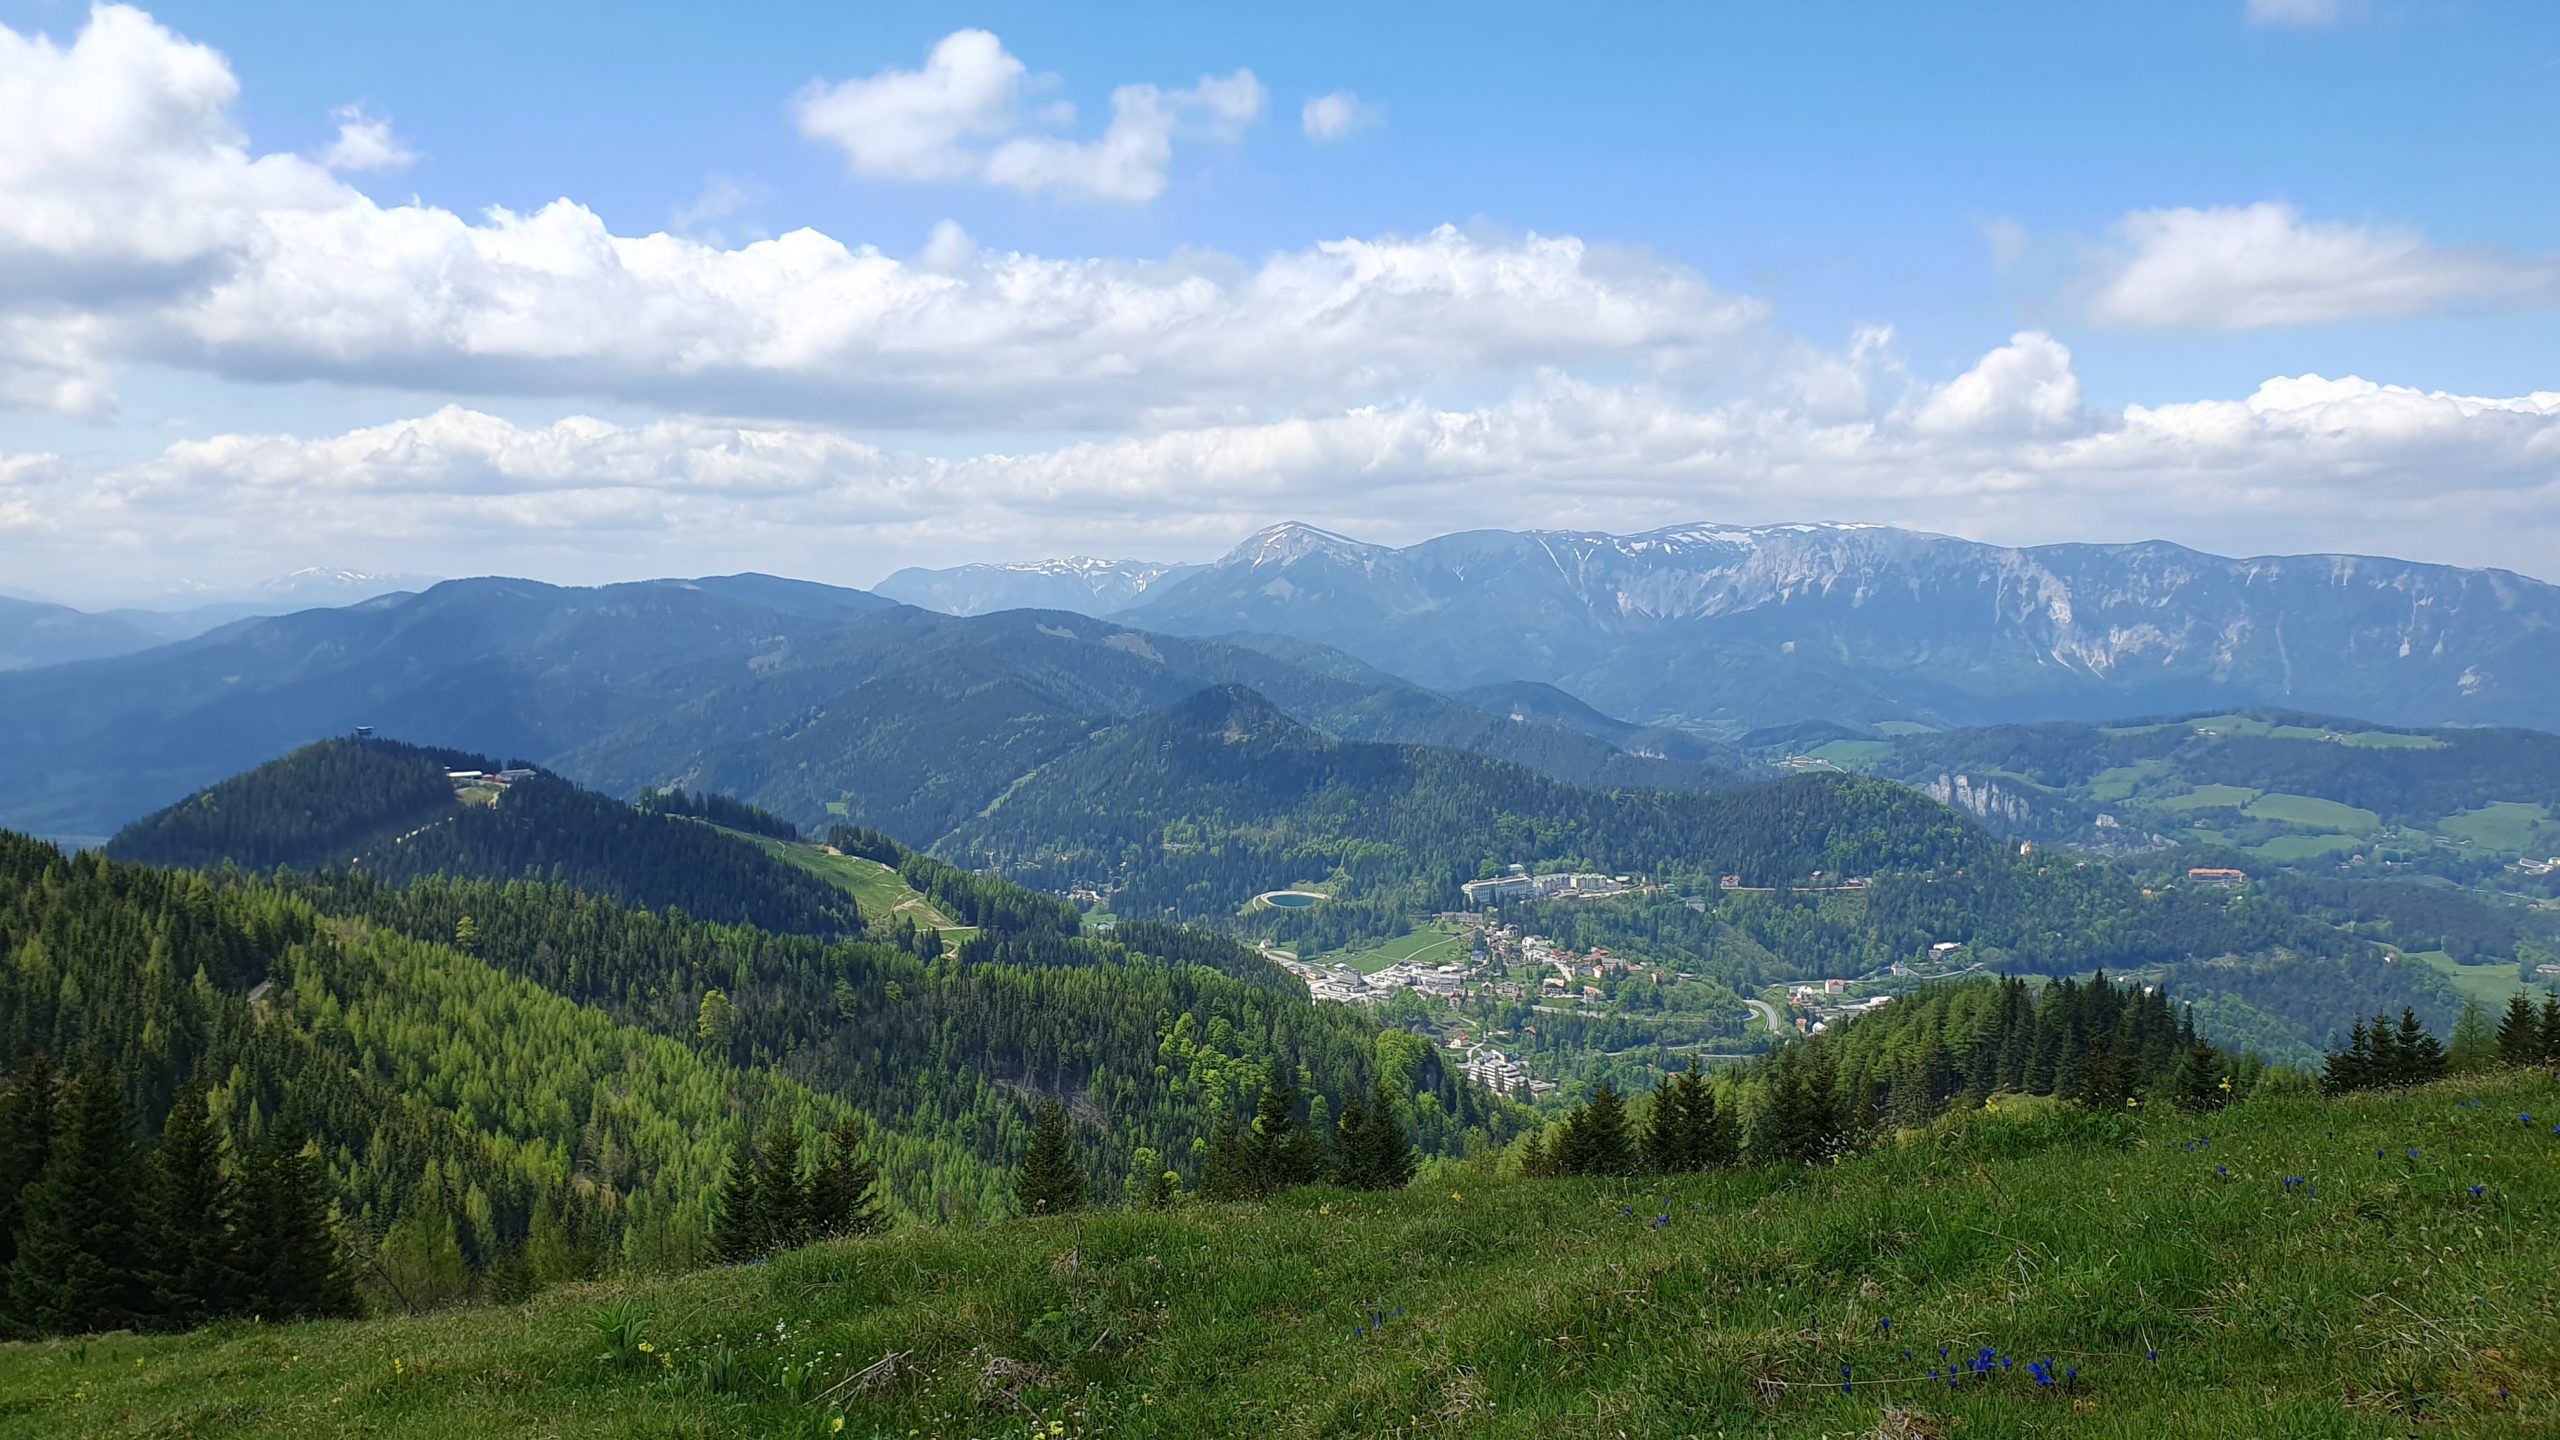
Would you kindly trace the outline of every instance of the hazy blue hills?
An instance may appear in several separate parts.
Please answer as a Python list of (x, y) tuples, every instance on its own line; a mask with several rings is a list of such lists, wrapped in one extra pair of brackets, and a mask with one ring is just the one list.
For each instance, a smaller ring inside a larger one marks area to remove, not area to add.
[(1628, 536), (1575, 532), (1469, 531), (1401, 548), (1365, 544), (1302, 525), (1280, 525), (1254, 536), (1201, 573), (1122, 612), (1126, 623), (1173, 633), (1272, 632), (1326, 643), (1423, 684), (1454, 690), (1523, 679), (1550, 682), (1615, 717), (1729, 733), (1811, 719), (1965, 724), (2274, 706), (2411, 724), (2542, 724), (2560, 704), (2560, 587), (2511, 573), (2353, 556), (2223, 558), (2163, 543), (2007, 548), (1871, 525), (1685, 526)]
[(813, 824), (841, 815), (922, 840), (937, 836), (1092, 730), (1220, 683), (1252, 684), (1305, 722), (1351, 737), (1478, 749), (1578, 783), (1696, 789), (1753, 763), (1724, 752), (1630, 754), (1584, 728), (1516, 719), (1410, 685), (1338, 654), (1287, 641), (1295, 659), (1224, 641), (1154, 636), (1076, 614), (1012, 611), (967, 620), (896, 605), (866, 593), (758, 575), (578, 588), (496, 578), (445, 582), (422, 593), (248, 621), (137, 654), (0, 675), (0, 822), (40, 833), (101, 834), (227, 776), (315, 740), (374, 725), (387, 737), (520, 755), (614, 796), (675, 783), (723, 790)]

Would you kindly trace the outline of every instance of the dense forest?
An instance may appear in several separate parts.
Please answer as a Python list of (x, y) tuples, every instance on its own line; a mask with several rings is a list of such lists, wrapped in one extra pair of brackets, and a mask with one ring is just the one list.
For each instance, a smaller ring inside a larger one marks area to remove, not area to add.
[[(201, 1108), (210, 1134), (200, 1142), (231, 1156), (232, 1182), (255, 1189), (262, 1171), (309, 1144), (340, 1213), (346, 1265), (357, 1289), (378, 1303), (428, 1305), (493, 1284), (558, 1280), (607, 1268), (684, 1266), (704, 1257), (709, 1194), (731, 1136), (750, 1114), (788, 1114), (821, 1129), (845, 1112), (841, 1103), (767, 1072), (736, 1068), (675, 1038), (645, 1033), (485, 964), (462, 950), (324, 912), (308, 897), (238, 873), (207, 875), (130, 865), (0, 835), (0, 1069), (23, 1087), (41, 1069), (67, 1078), (131, 1136), (162, 1133), (177, 1110)], [(889, 1138), (883, 1157), (894, 1169), (924, 1166), (920, 1148)], [(40, 1161), (10, 1171), (20, 1187), (42, 1181)]]
[(230, 863), (249, 870), (351, 868), (398, 881), (429, 875), (545, 880), (637, 905), (796, 933), (851, 936), (863, 927), (859, 909), (835, 887), (792, 867), (774, 864), (757, 848), (685, 816), (764, 834), (785, 823), (723, 797), (653, 796), (649, 807), (634, 808), (539, 771), (505, 786), (470, 786), (457, 796), (448, 768), (489, 769), (480, 758), (373, 739), (340, 739), (316, 743), (221, 783), (127, 827), (108, 846), (116, 858), (201, 869)]

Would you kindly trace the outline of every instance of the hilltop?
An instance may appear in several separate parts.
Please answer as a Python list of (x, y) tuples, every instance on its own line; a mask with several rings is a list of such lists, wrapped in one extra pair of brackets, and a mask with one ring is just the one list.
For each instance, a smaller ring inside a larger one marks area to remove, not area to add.
[(907, 1435), (1594, 1437), (1719, 1435), (2397, 1437), (2418, 1430), (2477, 1437), (2548, 1435), (2560, 1422), (2560, 1271), (2535, 1222), (2560, 1202), (2560, 1085), (2535, 1072), (2511, 1073), (2347, 1100), (2260, 1098), (2216, 1115), (2096, 1114), (2025, 1100), (1954, 1116), (1832, 1167), (1730, 1170), (1677, 1179), (1526, 1181), (1482, 1165), (1445, 1170), (1402, 1194), (1295, 1190), (1267, 1204), (1194, 1206), (829, 1243), (748, 1268), (558, 1289), (526, 1305), (363, 1322), (0, 1347), (0, 1407), (40, 1433), (315, 1436), (374, 1430), (448, 1436)]

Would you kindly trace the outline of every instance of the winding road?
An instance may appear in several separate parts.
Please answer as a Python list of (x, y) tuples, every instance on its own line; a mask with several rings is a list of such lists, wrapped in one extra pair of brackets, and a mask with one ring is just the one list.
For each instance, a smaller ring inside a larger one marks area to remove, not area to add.
[(1760, 1016), (1769, 1031), (1774, 1034), (1781, 1032), (1781, 1017), (1776, 1007), (1766, 1001), (1746, 998), (1743, 1003)]

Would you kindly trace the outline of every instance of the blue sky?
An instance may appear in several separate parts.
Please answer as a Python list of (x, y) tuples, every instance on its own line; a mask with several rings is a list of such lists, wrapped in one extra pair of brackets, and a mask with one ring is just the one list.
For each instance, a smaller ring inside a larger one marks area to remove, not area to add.
[[(2387, 0), (1851, 7), (768, 6), (750, 22), (708, 6), (162, 4), (106, 27), (76, 7), (0, 0), (23, 96), (106, 94), (101, 115), (161, 115), (172, 54), (212, 57), (175, 128), (59, 120), (15, 166), (1, 138), (0, 200), (131, 213), (133, 194), (192, 197), (166, 243), (110, 264), (76, 231), (0, 236), (34, 281), (0, 290), (0, 467), (0, 551), (62, 590), (110, 555), (209, 576), (323, 561), (413, 569), (514, 568), (569, 579), (751, 565), (862, 583), (902, 564), (1094, 549), (1192, 558), (1279, 517), (1407, 541), (1478, 519), (1632, 529), (1679, 519), (1876, 518), (2007, 541), (2165, 537), (2224, 550), (2364, 549), (2539, 570), (2559, 499), (2560, 392), (2560, 197), (2534, 158), (2560, 117), (2560, 6)], [(748, 343), (796, 320), (789, 284), (729, 295), (763, 240), (804, 230), (911, 268), (951, 226), (966, 234), (968, 315), (915, 317), (930, 337)], [(666, 270), (579, 294), (535, 294), (566, 262), (518, 253), (484, 218), (567, 201), (593, 224), (570, 251), (672, 231), (692, 247)], [(962, 124), (896, 97), (948, 36), (976, 30), (962, 73), (1003, 89)], [(1167, 154), (1091, 169), (1121, 85), (1155, 86)], [(450, 265), (376, 263), (430, 220), (492, 270), (466, 304), (443, 292)], [(704, 454), (792, 449), (749, 485), (704, 480)], [(1301, 120), (1306, 100), (1356, 94), (1360, 128), (1320, 142)], [(663, 280), (675, 305), (723, 295), (636, 340), (624, 330)], [(337, 207), (352, 227), (323, 244), (277, 217)], [(1291, 261), (1338, 240), (1373, 248), (1314, 279)], [(2314, 375), (2384, 388), (2267, 394), (2266, 382)], [(351, 106), (389, 150), (334, 152)], [(1090, 275), (1152, 265), (1128, 295), (1095, 295)], [(1220, 297), (1167, 331), (1155, 319), (1203, 285)], [(935, 353), (930, 383), (896, 368), (918, 343)], [(2469, 521), (2428, 512), (2446, 494), (2476, 495)], [(972, 335), (1004, 382), (972, 386)], [(384, 435), (423, 457), (386, 476)], [(612, 426), (611, 454), (563, 424)]]

